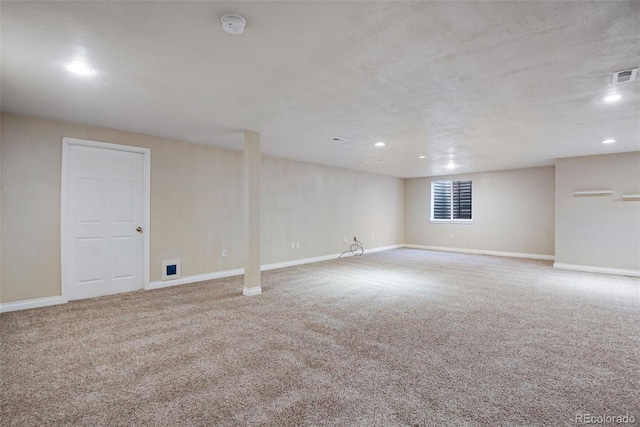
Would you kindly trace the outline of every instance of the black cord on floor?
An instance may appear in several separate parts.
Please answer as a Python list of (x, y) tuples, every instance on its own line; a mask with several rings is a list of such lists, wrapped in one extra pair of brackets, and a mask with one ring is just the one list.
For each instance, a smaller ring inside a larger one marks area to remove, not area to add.
[(351, 245), (349, 250), (342, 252), (338, 258), (339, 259), (345, 254), (350, 252), (355, 256), (360, 256), (364, 254), (364, 250), (363, 246), (360, 241), (359, 241), (354, 238), (355, 243)]

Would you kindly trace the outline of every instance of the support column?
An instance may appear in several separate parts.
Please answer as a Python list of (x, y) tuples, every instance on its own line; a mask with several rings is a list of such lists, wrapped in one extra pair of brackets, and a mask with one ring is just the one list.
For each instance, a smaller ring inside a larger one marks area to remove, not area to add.
[(258, 132), (246, 130), (244, 137), (244, 194), (245, 202), (244, 206), (245, 214), (245, 267), (243, 295), (249, 296), (261, 294), (260, 251), (260, 168), (261, 164), (260, 135)]

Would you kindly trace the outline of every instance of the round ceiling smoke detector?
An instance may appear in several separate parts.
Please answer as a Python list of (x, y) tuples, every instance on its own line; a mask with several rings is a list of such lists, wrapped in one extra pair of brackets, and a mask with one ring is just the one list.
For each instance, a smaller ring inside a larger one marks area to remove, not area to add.
[(245, 19), (239, 15), (233, 14), (226, 14), (221, 17), (221, 22), (224, 30), (229, 33), (234, 34), (239, 34), (243, 33), (246, 23)]

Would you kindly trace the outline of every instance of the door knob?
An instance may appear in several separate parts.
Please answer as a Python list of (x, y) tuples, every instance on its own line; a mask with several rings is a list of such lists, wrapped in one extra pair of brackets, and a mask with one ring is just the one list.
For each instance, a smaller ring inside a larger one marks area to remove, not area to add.
[(138, 233), (142, 233), (142, 227), (137, 227), (136, 230)]

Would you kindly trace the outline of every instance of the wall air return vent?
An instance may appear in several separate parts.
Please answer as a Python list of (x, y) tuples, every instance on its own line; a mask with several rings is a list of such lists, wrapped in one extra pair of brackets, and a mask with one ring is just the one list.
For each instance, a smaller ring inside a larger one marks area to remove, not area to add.
[(612, 82), (614, 85), (617, 84), (629, 82), (636, 80), (638, 70), (637, 66), (636, 68), (619, 71), (612, 73)]

